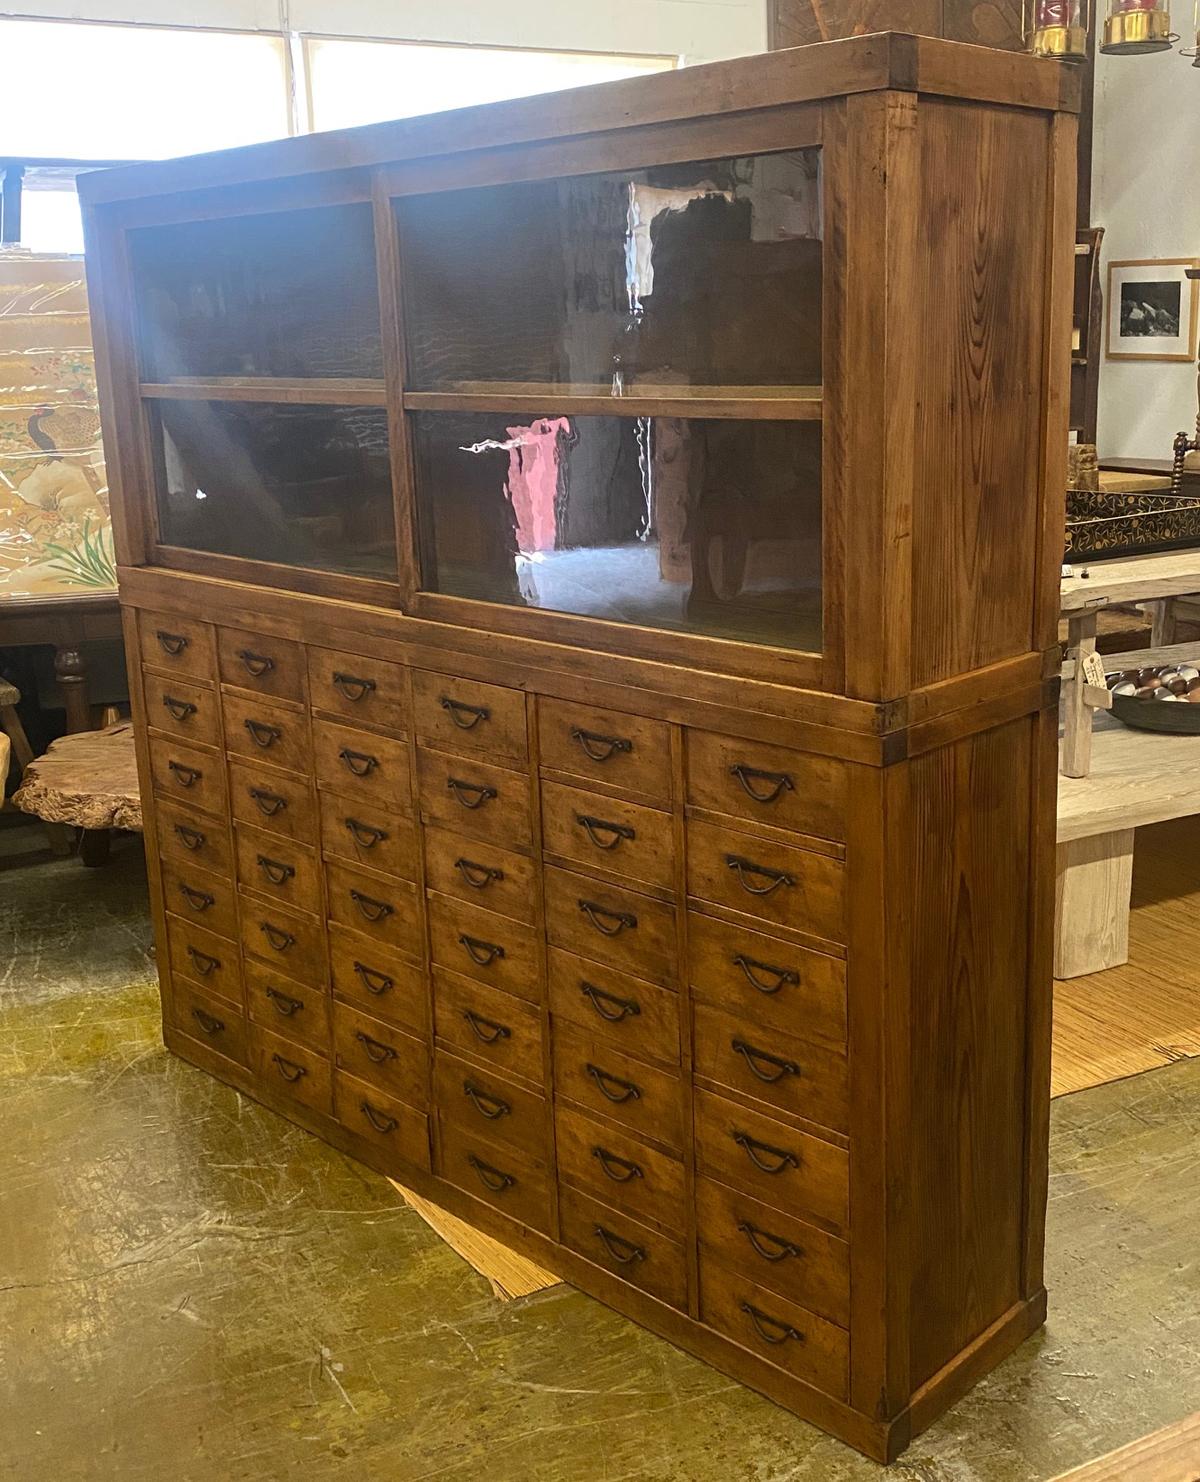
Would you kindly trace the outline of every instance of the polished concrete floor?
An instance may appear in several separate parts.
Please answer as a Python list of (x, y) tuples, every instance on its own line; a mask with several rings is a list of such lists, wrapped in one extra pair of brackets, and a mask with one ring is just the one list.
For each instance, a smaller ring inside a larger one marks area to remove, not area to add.
[[(88, 871), (71, 859), (0, 870), (0, 1477), (29, 1482), (287, 1482), (291, 1478), (394, 1482), (842, 1482), (879, 1477), (879, 1468), (568, 1287), (505, 1305), (375, 1175), (165, 1053), (159, 1042), (140, 849), (128, 840), (105, 871)], [(1200, 1060), (1071, 1096), (1054, 1104), (1047, 1327), (907, 1452), (889, 1475), (904, 1482), (1037, 1482), (1194, 1410), (1200, 1402)]]

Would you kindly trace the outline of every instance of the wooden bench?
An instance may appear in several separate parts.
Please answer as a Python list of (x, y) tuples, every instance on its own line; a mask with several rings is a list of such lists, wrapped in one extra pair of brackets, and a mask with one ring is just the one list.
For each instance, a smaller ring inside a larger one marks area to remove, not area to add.
[(122, 721), (101, 730), (67, 734), (51, 744), (46, 753), (28, 764), (13, 802), (19, 809), (52, 824), (61, 824), (81, 828), (80, 856), (86, 865), (101, 865), (107, 857), (111, 829), (143, 830), (132, 722)]

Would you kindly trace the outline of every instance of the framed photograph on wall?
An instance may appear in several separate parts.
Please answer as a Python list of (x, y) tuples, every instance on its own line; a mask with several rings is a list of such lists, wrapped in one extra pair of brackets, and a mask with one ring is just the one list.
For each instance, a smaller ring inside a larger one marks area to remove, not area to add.
[(1106, 357), (1112, 359), (1191, 361), (1197, 353), (1197, 316), (1200, 303), (1200, 282), (1187, 278), (1187, 270), (1197, 267), (1198, 259), (1114, 260), (1108, 264)]

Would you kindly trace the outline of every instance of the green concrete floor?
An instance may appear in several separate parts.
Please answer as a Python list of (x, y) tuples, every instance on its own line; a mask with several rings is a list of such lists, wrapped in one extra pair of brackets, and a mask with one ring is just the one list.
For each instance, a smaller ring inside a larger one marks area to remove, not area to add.
[[(0, 870), (0, 1476), (27, 1482), (285, 1482), (291, 1478), (394, 1482), (856, 1482), (881, 1470), (752, 1393), (567, 1287), (508, 1305), (433, 1235), (384, 1180), (172, 1057), (159, 1044), (140, 847), (128, 839), (102, 872), (65, 860)], [(907, 1452), (888, 1475), (906, 1482), (1037, 1482), (1194, 1410), (1200, 1402), (1199, 1178), (1200, 1060), (1067, 1098), (1054, 1106), (1048, 1272), (1050, 1324)]]

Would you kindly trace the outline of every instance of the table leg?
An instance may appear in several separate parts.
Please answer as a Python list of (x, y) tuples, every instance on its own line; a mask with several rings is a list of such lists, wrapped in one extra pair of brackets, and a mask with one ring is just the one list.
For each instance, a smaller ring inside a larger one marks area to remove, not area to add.
[(1174, 598), (1168, 597), (1145, 604), (1151, 616), (1151, 630), (1150, 647), (1155, 648), (1166, 647), (1176, 643), (1176, 604)]
[(1054, 966), (1055, 978), (1072, 978), (1127, 962), (1134, 830), (1121, 830), (1058, 844), (1057, 851)]
[(87, 665), (78, 647), (60, 646), (55, 651), (54, 666), (56, 678), (63, 696), (66, 712), (67, 732), (72, 734), (93, 729), (87, 683)]
[(80, 859), (85, 866), (92, 867), (101, 866), (107, 862), (110, 850), (111, 829), (86, 829), (81, 832), (80, 845)]
[(1074, 661), (1073, 671), (1064, 688), (1064, 725), (1061, 768), (1064, 775), (1071, 777), (1084, 777), (1089, 773), (1092, 743), (1093, 711), (1085, 701), (1086, 678), (1084, 672), (1084, 659), (1096, 650), (1097, 612), (1093, 610), (1070, 615), (1068, 657)]

